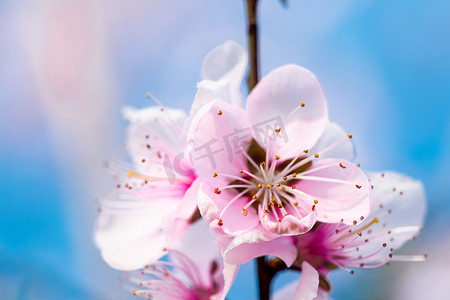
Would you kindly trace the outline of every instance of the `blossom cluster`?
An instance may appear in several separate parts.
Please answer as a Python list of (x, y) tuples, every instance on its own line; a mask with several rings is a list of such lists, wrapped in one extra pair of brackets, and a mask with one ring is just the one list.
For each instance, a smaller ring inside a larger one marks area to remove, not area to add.
[(389, 171), (376, 173), (366, 172), (354, 163), (352, 136), (335, 123), (329, 121), (326, 98), (316, 77), (308, 70), (296, 65), (281, 66), (267, 74), (248, 95), (245, 107), (240, 88), (247, 64), (247, 54), (236, 42), (229, 41), (214, 49), (206, 56), (201, 69), (202, 78), (188, 115), (181, 110), (167, 108), (149, 94), (157, 105), (143, 109), (124, 108), (123, 114), (129, 125), (126, 146), (133, 163), (109, 162), (109, 168), (114, 172), (117, 186), (110, 196), (103, 199), (95, 233), (95, 241), (104, 259), (111, 267), (126, 271), (124, 279), (132, 294), (152, 299), (224, 299), (235, 279), (240, 265), (258, 257), (283, 263), (286, 268), (301, 271), (300, 281), (292, 283), (274, 296), (280, 299), (327, 299), (331, 286), (327, 279), (328, 274), (335, 269), (344, 269), (353, 274), (355, 268), (371, 269), (382, 266), (392, 260), (423, 260), (425, 256), (399, 256), (394, 252), (421, 231), (425, 210), (425, 193), (421, 183), (404, 175)]

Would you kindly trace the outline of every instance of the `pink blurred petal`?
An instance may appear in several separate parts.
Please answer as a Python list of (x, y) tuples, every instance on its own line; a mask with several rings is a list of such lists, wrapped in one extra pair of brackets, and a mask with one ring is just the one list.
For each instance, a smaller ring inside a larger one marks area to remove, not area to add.
[(115, 236), (121, 241), (114, 246), (105, 246), (101, 247), (101, 254), (106, 263), (113, 268), (126, 271), (139, 269), (155, 261), (164, 255), (165, 236), (161, 233), (155, 233), (153, 234), (149, 234), (145, 236), (135, 238), (131, 240), (124, 235), (120, 236)]

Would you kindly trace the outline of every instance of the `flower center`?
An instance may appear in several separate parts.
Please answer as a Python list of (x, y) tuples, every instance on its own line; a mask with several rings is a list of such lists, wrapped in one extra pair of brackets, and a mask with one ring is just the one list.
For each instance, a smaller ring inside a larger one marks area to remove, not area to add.
[[(246, 151), (242, 152), (246, 159), (246, 169), (239, 170), (239, 175), (226, 174), (214, 172), (213, 177), (221, 176), (230, 179), (229, 183), (225, 186), (215, 188), (214, 193), (219, 194), (227, 188), (238, 192), (221, 211), (218, 224), (223, 225), (222, 216), (233, 203), (246, 199), (242, 207), (242, 214), (246, 217), (250, 209), (256, 209), (262, 217), (261, 221), (281, 222), (286, 215), (291, 215), (300, 219), (316, 210), (319, 200), (296, 186), (300, 181), (304, 180), (337, 184), (353, 185), (357, 189), (361, 189), (361, 185), (356, 184), (350, 180), (346, 180), (318, 175), (317, 171), (338, 166), (342, 169), (348, 168), (345, 164), (331, 161), (327, 164), (320, 164), (313, 168), (313, 160), (342, 143), (347, 138), (353, 138), (349, 135), (327, 146), (315, 154), (310, 154), (308, 149), (300, 151), (298, 155), (284, 160), (274, 153), (270, 153), (271, 148), (267, 145), (267, 152), (256, 141), (252, 139)], [(278, 133), (279, 129), (274, 131)]]
[[(260, 205), (265, 214), (274, 216), (279, 222), (286, 215), (291, 214), (295, 214), (300, 218), (304, 210), (314, 210), (318, 201), (302, 192), (296, 189), (295, 184), (301, 180), (301, 176), (307, 174), (312, 164), (312, 159), (316, 156), (308, 157), (302, 155), (292, 159), (282, 161), (278, 155), (271, 156), (253, 139), (245, 153), (247, 160), (247, 170), (240, 170), (241, 176), (233, 176), (233, 180), (227, 186), (215, 189), (216, 194), (220, 194), (223, 189), (232, 189), (238, 192), (237, 196), (230, 201), (227, 206), (241, 197), (247, 198), (248, 202), (243, 206), (242, 212), (245, 217), (248, 213), (248, 209), (257, 209)], [(300, 204), (296, 198), (300, 195), (304, 196), (305, 200)], [(227, 207), (222, 210), (221, 216), (226, 210)], [(214, 173), (214, 177), (218, 176), (218, 173)], [(304, 153), (309, 152), (305, 149)]]

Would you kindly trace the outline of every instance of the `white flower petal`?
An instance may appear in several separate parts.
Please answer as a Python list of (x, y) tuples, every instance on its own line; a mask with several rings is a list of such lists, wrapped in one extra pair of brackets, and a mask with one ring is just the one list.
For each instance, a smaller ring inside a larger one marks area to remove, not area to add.
[(162, 111), (160, 107), (153, 106), (142, 109), (136, 109), (129, 107), (124, 107), (122, 112), (125, 119), (130, 123), (128, 128), (127, 135), (126, 147), (131, 158), (136, 167), (137, 171), (146, 174), (151, 174), (154, 176), (167, 176), (163, 166), (164, 159), (167, 158), (172, 162), (174, 157), (182, 153), (186, 145), (186, 139), (182, 134), (181, 129), (186, 119), (186, 115), (184, 111), (176, 109), (170, 109), (166, 108)]
[(348, 135), (337, 123), (329, 122), (322, 135), (315, 145), (310, 149), (310, 153), (317, 153), (325, 149), (329, 148), (331, 149), (320, 155), (321, 158), (337, 158), (347, 160), (352, 162), (355, 156), (355, 151), (352, 139), (348, 138)]
[(230, 104), (238, 107), (242, 107), (243, 103), (240, 87), (247, 63), (247, 55), (245, 50), (241, 48), (238, 44), (232, 41), (228, 41), (214, 49), (205, 57), (202, 67), (202, 80), (197, 87), (198, 89), (190, 111), (188, 125), (193, 119), (196, 113), (205, 105), (213, 100), (218, 98)]
[(204, 59), (201, 69), (201, 73), (202, 79), (207, 80), (218, 81), (227, 78), (240, 84), (247, 64), (247, 53), (240, 45), (233, 41), (229, 40), (210, 51)]
[(407, 176), (394, 172), (389, 171), (380, 173), (369, 173), (368, 176), (373, 187), (373, 202), (372, 211), (368, 220), (360, 225), (363, 226), (377, 217), (379, 223), (374, 223), (370, 228), (364, 231), (364, 237), (369, 241), (359, 248), (361, 255), (373, 253), (382, 248), (382, 244), (386, 243), (387, 247), (376, 256), (379, 257), (386, 256), (390, 249), (398, 249), (406, 242), (416, 236), (420, 231), (423, 224), (426, 208), (426, 197), (423, 185), (420, 181), (415, 180)]

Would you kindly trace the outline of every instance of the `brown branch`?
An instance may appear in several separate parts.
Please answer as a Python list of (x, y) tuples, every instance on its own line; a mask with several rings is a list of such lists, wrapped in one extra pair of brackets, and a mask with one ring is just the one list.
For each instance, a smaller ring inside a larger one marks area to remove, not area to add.
[(266, 257), (258, 257), (257, 260), (258, 279), (259, 293), (259, 300), (270, 300), (270, 292), (271, 282), (277, 273), (283, 270), (287, 269), (287, 267), (281, 259), (277, 258), (267, 261)]
[(259, 0), (246, 0), (247, 2), (248, 31), (248, 48), (250, 64), (250, 69), (247, 80), (249, 92), (252, 90), (257, 83), (259, 79), (258, 68), (258, 38), (257, 15), (257, 9)]

